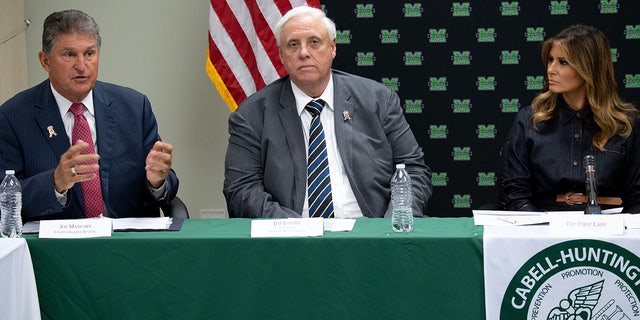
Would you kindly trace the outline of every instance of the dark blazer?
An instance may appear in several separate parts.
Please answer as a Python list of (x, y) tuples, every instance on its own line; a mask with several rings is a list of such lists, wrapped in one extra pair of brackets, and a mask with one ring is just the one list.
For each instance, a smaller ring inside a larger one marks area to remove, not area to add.
[[(301, 121), (298, 115), (289, 77), (285, 76), (247, 98), (229, 118), (229, 143), (225, 161), (225, 179), (223, 192), (225, 196), (230, 217), (300, 217), (306, 197), (306, 152)], [(397, 94), (379, 83), (369, 79), (333, 70), (335, 130), (337, 145), (351, 186), (364, 217), (383, 217), (387, 212), (390, 200), (390, 182), (396, 163), (404, 163), (412, 179), (414, 200), (413, 207), (415, 216), (426, 215), (426, 204), (432, 193), (431, 172), (424, 162), (422, 153), (403, 113)], [(352, 119), (344, 122), (343, 111), (347, 111)]]
[[(53, 175), (61, 156), (70, 146), (59, 111), (48, 80), (18, 94), (0, 106), (0, 175), (4, 176), (5, 169), (14, 169), (21, 183), (23, 195), (22, 212), (24, 221), (46, 219), (67, 219), (83, 217), (84, 207), (80, 183), (76, 183), (68, 192), (67, 206), (61, 206), (55, 196)], [(167, 179), (168, 191), (165, 198), (160, 201), (154, 199), (149, 189), (145, 171), (145, 159), (153, 145), (160, 138), (148, 98), (135, 90), (98, 81), (93, 89), (93, 97), (95, 112), (101, 183), (104, 202), (109, 215), (113, 217), (158, 216), (160, 203), (167, 203), (175, 197), (178, 189), (178, 179), (173, 169)], [(50, 136), (48, 126), (53, 127), (57, 135)]]

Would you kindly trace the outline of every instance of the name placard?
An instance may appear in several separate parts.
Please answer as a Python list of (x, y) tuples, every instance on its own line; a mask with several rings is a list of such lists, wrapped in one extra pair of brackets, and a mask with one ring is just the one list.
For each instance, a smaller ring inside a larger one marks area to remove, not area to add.
[(622, 235), (624, 232), (624, 217), (620, 215), (550, 215), (550, 234), (565, 235), (569, 234), (574, 235)]
[(82, 238), (105, 237), (110, 237), (112, 233), (112, 224), (111, 219), (106, 219), (98, 218), (96, 219), (80, 219), (58, 220), (44, 220), (40, 221), (39, 238)]
[(291, 219), (268, 219), (264, 220), (260, 219), (251, 221), (251, 237), (298, 237), (323, 236), (323, 218), (293, 218)]

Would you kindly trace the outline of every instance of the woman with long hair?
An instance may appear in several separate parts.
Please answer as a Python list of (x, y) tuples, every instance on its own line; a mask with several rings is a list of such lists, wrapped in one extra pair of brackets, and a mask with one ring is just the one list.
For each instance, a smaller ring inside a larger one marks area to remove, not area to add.
[(590, 162), (589, 170), (597, 168), (595, 173), (598, 204), (605, 208), (623, 205), (623, 212), (640, 213), (640, 125), (638, 121), (638, 110), (631, 104), (623, 101), (618, 94), (609, 42), (601, 31), (591, 26), (583, 25), (573, 25), (542, 43), (541, 57), (547, 73), (547, 80), (542, 91), (534, 99), (531, 105), (519, 111), (503, 150), (504, 163), (501, 175), (500, 192), (501, 205), (508, 210), (542, 211), (565, 210), (584, 210), (587, 200), (586, 175), (583, 163), (586, 155), (592, 155), (595, 163)]

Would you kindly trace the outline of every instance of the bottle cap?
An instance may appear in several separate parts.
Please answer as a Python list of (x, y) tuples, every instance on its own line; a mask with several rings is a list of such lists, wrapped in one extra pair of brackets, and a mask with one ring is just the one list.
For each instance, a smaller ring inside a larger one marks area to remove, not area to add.
[(405, 164), (396, 164), (396, 169), (403, 169), (405, 168)]
[(6, 170), (5, 173), (7, 175), (11, 174), (11, 175), (15, 174), (15, 170)]

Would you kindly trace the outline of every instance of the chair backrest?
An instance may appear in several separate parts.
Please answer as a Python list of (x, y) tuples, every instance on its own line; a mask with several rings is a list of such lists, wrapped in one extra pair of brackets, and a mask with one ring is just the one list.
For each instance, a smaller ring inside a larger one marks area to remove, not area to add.
[(182, 200), (177, 196), (169, 203), (162, 205), (161, 208), (165, 216), (176, 218), (188, 219), (189, 217), (188, 210), (186, 206)]

